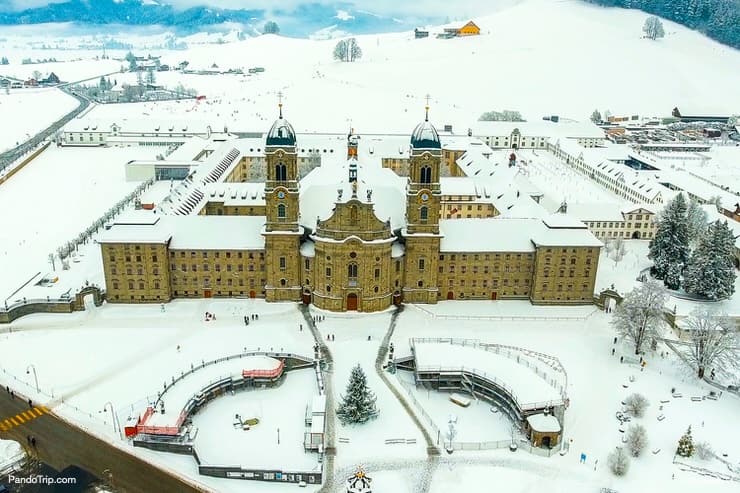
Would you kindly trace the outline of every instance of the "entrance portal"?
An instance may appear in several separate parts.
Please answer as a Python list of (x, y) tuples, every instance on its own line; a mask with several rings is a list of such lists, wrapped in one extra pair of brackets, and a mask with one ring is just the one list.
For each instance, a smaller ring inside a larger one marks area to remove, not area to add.
[(210, 298), (212, 297), (212, 293), (211, 289), (204, 289), (204, 298)]
[(491, 300), (495, 301), (496, 299), (497, 301), (497, 292), (492, 292), (491, 295)]
[(347, 308), (345, 308), (349, 311), (356, 311), (358, 308), (358, 299), (357, 294), (353, 293), (351, 293), (347, 295)]
[(447, 300), (454, 300), (454, 293), (452, 291), (448, 291), (447, 296)]
[(253, 290), (252, 289), (249, 293), (249, 297), (251, 298), (255, 298), (256, 296), (256, 292)]

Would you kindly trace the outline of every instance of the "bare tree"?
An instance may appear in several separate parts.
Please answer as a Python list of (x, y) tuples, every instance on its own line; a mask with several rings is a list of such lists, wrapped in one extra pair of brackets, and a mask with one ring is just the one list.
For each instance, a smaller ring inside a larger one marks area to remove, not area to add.
[(662, 327), (665, 322), (663, 311), (667, 295), (665, 288), (656, 281), (651, 280), (641, 284), (626, 295), (625, 299), (615, 310), (612, 322), (618, 334), (632, 342), (635, 347), (635, 354), (639, 354), (644, 344), (648, 339), (660, 337)]
[(628, 456), (621, 447), (616, 447), (616, 449), (609, 454), (608, 459), (608, 464), (611, 470), (614, 474), (618, 476), (622, 476), (626, 474), (629, 468), (629, 458)]
[(612, 247), (612, 257), (615, 262), (615, 266), (623, 259), (626, 252), (626, 246), (623, 238), (620, 237), (613, 239), (611, 249)]
[(665, 36), (663, 25), (659, 18), (656, 16), (651, 16), (647, 18), (643, 27), (643, 31), (647, 38), (654, 40), (661, 38)]
[(647, 445), (648, 441), (645, 427), (639, 424), (634, 424), (629, 427), (626, 435), (627, 445), (632, 456), (634, 457), (638, 457)]
[(696, 310), (687, 318), (685, 323), (689, 340), (688, 351), (686, 355), (688, 361), (696, 369), (698, 378), (704, 378), (706, 368), (740, 368), (738, 361), (740, 357), (740, 345), (737, 334), (733, 331), (733, 324), (729, 318), (705, 308)]
[(635, 417), (643, 417), (646, 409), (649, 405), (649, 402), (646, 397), (641, 394), (635, 393), (628, 396), (625, 400), (625, 405), (626, 411), (630, 414)]

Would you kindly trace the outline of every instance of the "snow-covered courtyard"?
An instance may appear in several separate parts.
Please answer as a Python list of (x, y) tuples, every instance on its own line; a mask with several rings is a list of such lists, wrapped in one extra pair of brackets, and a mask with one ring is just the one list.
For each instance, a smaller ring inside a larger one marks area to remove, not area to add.
[[(717, 491), (733, 491), (730, 483), (698, 475), (673, 462), (678, 437), (691, 425), (696, 441), (706, 441), (731, 465), (740, 462), (740, 432), (725, 424), (733, 422), (739, 399), (727, 393), (717, 400), (691, 400), (708, 395), (711, 388), (696, 381), (677, 359), (660, 346), (646, 355), (647, 367), (641, 372), (638, 364), (618, 362), (620, 356), (631, 356), (631, 348), (620, 341), (613, 347), (610, 315), (585, 307), (570, 310), (571, 319), (562, 320), (562, 308), (539, 307), (535, 316), (524, 302), (444, 302), (422, 310), (410, 305), (399, 315), (392, 340), (399, 353), (407, 348), (411, 337), (457, 337), (522, 347), (558, 357), (567, 371), (570, 406), (565, 413), (564, 439), (570, 445), (567, 455), (542, 458), (523, 451), (456, 452), (429, 466), (423, 436), (373, 368), (378, 346), (390, 322), (390, 313), (356, 316), (312, 311), (326, 318), (317, 325), (334, 358), (332, 374), (336, 402), (342, 396), (352, 366), (361, 364), (378, 399), (379, 417), (364, 425), (336, 426), (337, 450), (335, 461), (339, 477), (363, 463), (379, 488), (390, 487), (397, 491), (415, 491), (415, 483), (431, 480), (432, 491), (446, 491), (443, 485), (466, 484), (466, 491), (487, 491), (487, 486), (459, 479), (482, 470), (497, 481), (522, 480), (522, 492), (539, 481), (531, 474), (536, 471), (558, 491), (592, 491), (594, 487), (612, 487), (620, 491), (690, 491), (699, 485)], [(257, 300), (179, 301), (168, 304), (164, 313), (159, 306), (104, 306), (94, 311), (67, 315), (34, 315), (17, 320), (0, 338), (3, 361), (2, 385), (7, 383), (35, 397), (32, 378), (24, 372), (29, 362), (37, 366), (40, 388), (52, 410), (125, 447), (102, 408), (111, 399), (122, 420), (145, 403), (172, 376), (196, 363), (245, 350), (281, 350), (310, 355), (313, 341), (295, 304), (268, 304)], [(272, 389), (243, 392), (217, 399), (194, 417), (199, 431), (195, 444), (217, 463), (245, 454), (237, 463), (267, 465), (272, 459), (315, 468), (315, 455), (302, 452), (304, 408), (317, 390), (312, 370), (289, 372), (283, 384)], [(484, 440), (506, 439), (511, 429), (483, 400), (463, 409), (447, 401), (447, 394), (419, 389), (415, 396), (443, 426), (451, 414), (457, 415), (459, 439)], [(649, 447), (642, 457), (632, 460), (632, 469), (625, 479), (614, 478), (606, 466), (606, 455), (623, 441), (619, 422), (614, 418), (622, 400), (635, 391), (646, 395), (651, 403), (645, 417), (637, 420), (648, 429)], [(198, 476), (192, 460), (133, 448), (131, 451), (222, 491), (239, 491), (246, 484)], [(233, 429), (234, 414), (260, 414), (261, 423), (248, 432)], [(725, 465), (691, 459), (690, 465), (729, 475)], [(260, 320), (245, 327), (242, 318), (259, 312)], [(218, 313), (217, 321), (204, 322), (203, 312)], [(250, 482), (248, 487), (273, 489), (277, 486)], [(581, 452), (587, 455), (586, 465), (578, 463)], [(415, 443), (386, 443), (401, 438)], [(683, 395), (678, 399), (671, 395), (672, 387)], [(277, 427), (282, 441), (277, 446)]]

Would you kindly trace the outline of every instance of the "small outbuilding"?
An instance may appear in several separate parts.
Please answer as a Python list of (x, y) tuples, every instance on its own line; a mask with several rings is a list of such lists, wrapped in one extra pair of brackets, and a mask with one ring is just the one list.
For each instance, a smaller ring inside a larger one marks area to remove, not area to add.
[(526, 420), (530, 435), (530, 441), (534, 447), (553, 448), (560, 442), (561, 432), (561, 427), (557, 417), (549, 414), (541, 414), (530, 415)]

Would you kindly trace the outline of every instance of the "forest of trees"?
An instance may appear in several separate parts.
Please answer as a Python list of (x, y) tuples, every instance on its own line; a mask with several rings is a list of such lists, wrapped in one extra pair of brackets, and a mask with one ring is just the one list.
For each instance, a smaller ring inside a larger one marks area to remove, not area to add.
[(736, 48), (740, 48), (740, 0), (586, 0), (587, 2), (604, 6), (619, 7), (637, 9), (668, 19), (699, 31), (720, 42)]

